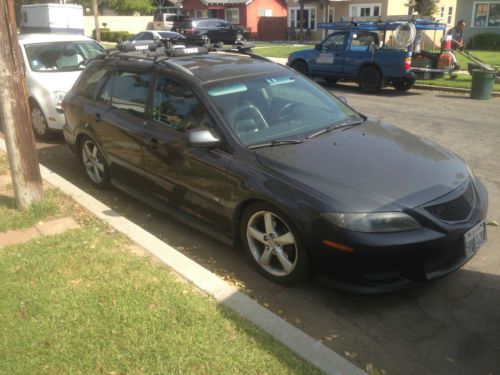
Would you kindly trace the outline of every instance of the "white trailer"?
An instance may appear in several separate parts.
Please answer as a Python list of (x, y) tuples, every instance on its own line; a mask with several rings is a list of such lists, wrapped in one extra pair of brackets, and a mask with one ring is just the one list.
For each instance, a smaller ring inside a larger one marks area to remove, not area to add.
[(84, 34), (83, 9), (81, 5), (69, 4), (35, 4), (31, 5), (23, 5), (21, 8), (20, 33), (45, 33)]

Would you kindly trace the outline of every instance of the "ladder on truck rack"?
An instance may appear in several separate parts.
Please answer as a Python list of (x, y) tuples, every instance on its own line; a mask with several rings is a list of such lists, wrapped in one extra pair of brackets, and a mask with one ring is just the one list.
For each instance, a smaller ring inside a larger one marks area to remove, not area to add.
[(341, 18), (341, 21), (328, 23), (318, 23), (318, 29), (339, 30), (353, 30), (376, 31), (387, 31), (396, 30), (401, 25), (408, 23), (415, 25), (416, 30), (446, 30), (446, 24), (441, 22), (436, 21), (429, 17), (419, 18), (395, 16), (390, 16), (386, 17), (362, 17)]

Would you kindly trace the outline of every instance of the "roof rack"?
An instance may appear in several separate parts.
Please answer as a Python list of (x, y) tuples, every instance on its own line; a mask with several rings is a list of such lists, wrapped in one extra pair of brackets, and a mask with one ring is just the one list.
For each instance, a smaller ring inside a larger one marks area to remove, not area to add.
[(321, 29), (342, 30), (354, 30), (375, 31), (396, 30), (401, 25), (407, 23), (414, 23), (416, 30), (446, 30), (446, 23), (439, 22), (430, 17), (422, 17), (418, 18), (406, 16), (390, 16), (386, 17), (356, 17), (346, 18), (342, 17), (340, 22), (324, 23), (318, 23), (317, 27)]

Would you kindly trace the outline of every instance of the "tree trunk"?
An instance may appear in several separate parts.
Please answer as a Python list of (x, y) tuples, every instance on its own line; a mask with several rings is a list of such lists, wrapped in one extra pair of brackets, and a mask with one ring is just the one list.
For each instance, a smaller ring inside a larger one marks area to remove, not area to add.
[(97, 42), (101, 42), (100, 29), (99, 25), (98, 12), (98, 2), (97, 0), (93, 0), (93, 10), (95, 26), (95, 34), (96, 40)]
[(25, 209), (32, 203), (40, 201), (43, 195), (43, 189), (31, 122), (30, 113), (25, 86), (23, 65), (19, 48), (14, 10), (13, 0), (3, 0), (0, 6), (0, 51), (0, 100), (0, 120), (3, 126), (16, 201), (19, 208)]

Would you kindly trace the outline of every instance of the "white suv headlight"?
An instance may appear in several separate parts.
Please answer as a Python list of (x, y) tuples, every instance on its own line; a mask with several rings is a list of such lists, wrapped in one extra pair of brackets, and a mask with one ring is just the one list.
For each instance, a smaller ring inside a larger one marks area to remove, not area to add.
[(412, 230), (420, 228), (420, 224), (412, 217), (402, 212), (381, 212), (377, 213), (323, 213), (321, 216), (325, 218), (333, 224), (339, 227), (354, 231), (363, 232), (379, 233), (386, 232), (396, 232)]
[(66, 92), (58, 91), (54, 91), (56, 92), (52, 92), (52, 100), (56, 108), (56, 109), (61, 110), (62, 108), (62, 102), (66, 94)]

